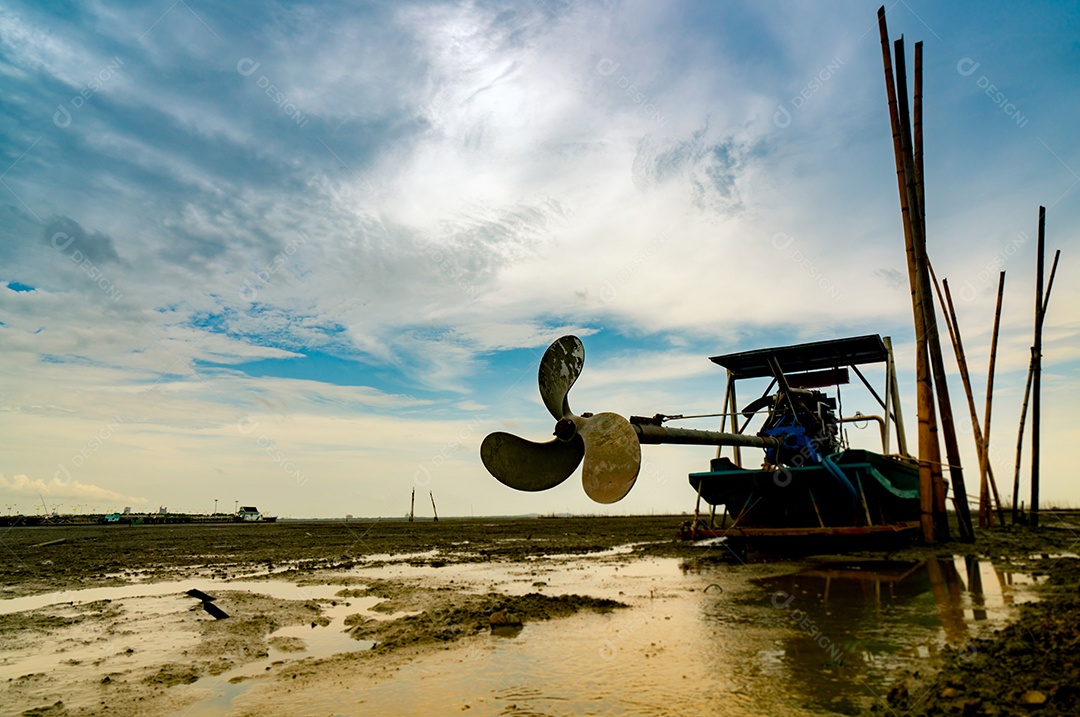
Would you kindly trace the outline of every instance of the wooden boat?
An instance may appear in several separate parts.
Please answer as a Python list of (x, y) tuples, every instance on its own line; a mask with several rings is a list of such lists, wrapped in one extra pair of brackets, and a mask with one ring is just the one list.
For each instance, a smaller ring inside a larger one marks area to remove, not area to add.
[[(902, 425), (897, 416), (896, 380), (889, 343), (877, 334), (715, 356), (711, 360), (728, 370), (724, 420), (730, 421), (737, 434), (744, 434), (759, 412), (765, 416), (757, 435), (784, 438), (783, 447), (765, 449), (764, 461), (756, 468), (741, 466), (741, 450), (735, 446), (732, 457), (717, 455), (706, 472), (691, 473), (688, 480), (700, 499), (712, 507), (708, 522), (695, 509), (695, 520), (681, 529), (684, 537), (693, 539), (722, 536), (744, 547), (773, 551), (787, 547), (797, 550), (816, 550), (831, 545), (846, 548), (896, 543), (917, 536), (919, 524), (918, 464), (907, 452)], [(848, 384), (853, 372), (879, 405), (882, 415), (837, 415), (838, 398), (817, 389)], [(881, 451), (848, 447), (843, 435), (844, 424), (871, 422), (879, 424)], [(766, 392), (738, 413), (736, 385), (741, 380), (771, 378)], [(868, 364), (884, 364), (885, 385), (879, 394), (859, 367)], [(900, 453), (888, 452), (894, 426)], [(719, 526), (716, 521), (716, 507), (724, 508)]]

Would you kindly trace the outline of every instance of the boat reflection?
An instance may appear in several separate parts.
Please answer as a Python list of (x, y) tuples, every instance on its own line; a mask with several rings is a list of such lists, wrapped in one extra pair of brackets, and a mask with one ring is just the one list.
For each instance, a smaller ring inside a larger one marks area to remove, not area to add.
[(765, 624), (778, 630), (774, 649), (761, 651), (746, 666), (748, 676), (766, 674), (794, 681), (808, 708), (853, 713), (882, 698), (902, 668), (919, 669), (921, 661), (940, 651), (946, 644), (962, 648), (978, 633), (980, 623), (1003, 621), (1014, 598), (1014, 585), (1032, 582), (1026, 576), (1007, 573), (973, 557), (959, 558), (945, 557), (914, 561), (828, 561), (796, 572), (753, 581), (763, 590), (756, 599), (765, 603), (759, 616)]

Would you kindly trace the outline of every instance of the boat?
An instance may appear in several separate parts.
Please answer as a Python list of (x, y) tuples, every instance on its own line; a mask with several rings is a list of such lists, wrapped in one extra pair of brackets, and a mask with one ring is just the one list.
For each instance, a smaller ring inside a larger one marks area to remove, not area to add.
[[(920, 536), (919, 464), (907, 451), (890, 339), (874, 334), (713, 356), (711, 360), (728, 371), (723, 409), (720, 414), (632, 416), (628, 419), (614, 413), (573, 413), (567, 395), (584, 366), (584, 347), (576, 336), (564, 336), (550, 345), (541, 360), (537, 378), (543, 402), (556, 421), (553, 440), (541, 444), (502, 431), (489, 434), (481, 444), (481, 458), (488, 471), (503, 484), (522, 491), (545, 491), (562, 483), (582, 464), (582, 481), (586, 494), (598, 503), (615, 503), (631, 491), (641, 467), (641, 444), (693, 444), (719, 447), (707, 471), (691, 473), (688, 481), (698, 497), (693, 520), (680, 527), (680, 536), (692, 540), (721, 538), (737, 551), (816, 551), (823, 548), (864, 549), (905, 543)], [(840, 387), (850, 384), (854, 374), (880, 409), (880, 413), (844, 412)], [(846, 438), (848, 424), (863, 428), (876, 423), (880, 440), (879, 450), (852, 446)], [(762, 393), (740, 410), (737, 385), (752, 380), (770, 380)], [(719, 416), (720, 432), (668, 426), (672, 421)], [(884, 387), (876, 390), (860, 367), (883, 365)], [(755, 468), (743, 464), (743, 453), (751, 447), (765, 451)], [(700, 509), (702, 500), (710, 506), (706, 520)]]
[[(733, 458), (719, 455), (711, 461), (709, 471), (691, 473), (688, 480), (700, 499), (693, 522), (682, 527), (682, 536), (691, 539), (721, 537), (745, 547), (774, 552), (787, 546), (814, 551), (831, 545), (876, 547), (905, 542), (918, 535), (920, 514), (918, 462), (906, 452), (906, 439), (896, 409), (899, 405), (890, 343), (876, 334), (713, 356), (711, 360), (728, 371), (724, 415), (738, 434), (745, 434), (756, 417), (763, 417), (756, 435), (783, 438), (783, 446), (766, 448), (760, 467), (741, 466), (739, 446), (733, 447)], [(840, 387), (849, 384), (853, 373), (877, 403), (881, 414), (838, 415)], [(872, 421), (879, 427), (880, 450), (850, 447), (844, 436), (846, 424), (866, 426)], [(769, 378), (765, 392), (737, 413), (737, 384), (744, 380)], [(884, 364), (885, 387), (875, 389), (859, 366)], [(700, 519), (700, 500), (712, 507), (708, 522)], [(889, 452), (894, 429), (899, 452)], [(716, 508), (724, 508), (720, 524), (715, 521)], [(836, 387), (835, 397), (819, 389)]]

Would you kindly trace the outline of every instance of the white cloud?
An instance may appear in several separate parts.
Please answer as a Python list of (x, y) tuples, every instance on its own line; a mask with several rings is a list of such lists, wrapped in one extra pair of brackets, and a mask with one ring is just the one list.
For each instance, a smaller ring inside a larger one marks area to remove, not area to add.
[(22, 474), (17, 474), (8, 479), (0, 472), (0, 490), (12, 496), (27, 497), (42, 496), (49, 504), (55, 499), (63, 499), (88, 503), (121, 503), (142, 505), (148, 503), (147, 499), (141, 497), (125, 495), (93, 484), (87, 484), (71, 479), (61, 471), (54, 479), (47, 481), (43, 479), (32, 479)]

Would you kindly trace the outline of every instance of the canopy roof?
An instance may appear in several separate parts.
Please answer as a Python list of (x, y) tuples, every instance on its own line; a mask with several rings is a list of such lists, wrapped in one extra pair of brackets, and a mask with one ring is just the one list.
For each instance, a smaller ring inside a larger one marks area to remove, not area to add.
[(711, 361), (728, 369), (736, 379), (773, 376), (767, 360), (774, 356), (784, 373), (789, 373), (884, 362), (888, 354), (880, 335), (869, 335), (748, 351), (710, 357)]

